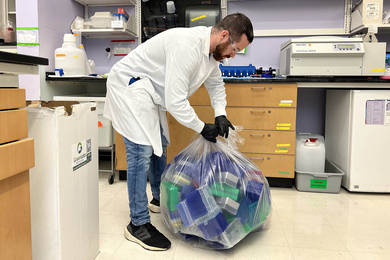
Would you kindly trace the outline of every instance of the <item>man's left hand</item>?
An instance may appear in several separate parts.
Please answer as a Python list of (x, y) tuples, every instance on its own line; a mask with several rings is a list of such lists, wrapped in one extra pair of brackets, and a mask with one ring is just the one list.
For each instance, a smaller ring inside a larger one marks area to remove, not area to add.
[(219, 131), (219, 135), (220, 135), (223, 137), (228, 138), (229, 132), (229, 127), (233, 130), (235, 130), (234, 126), (231, 123), (226, 117), (227, 116), (222, 115), (215, 118), (215, 124), (217, 127)]

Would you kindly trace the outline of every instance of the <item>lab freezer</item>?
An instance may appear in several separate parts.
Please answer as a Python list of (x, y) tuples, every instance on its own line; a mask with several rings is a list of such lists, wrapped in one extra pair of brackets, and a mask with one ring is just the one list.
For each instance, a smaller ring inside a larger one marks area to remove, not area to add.
[(389, 151), (390, 141), (390, 90), (327, 90), (325, 136), (326, 158), (340, 167), (345, 173), (341, 185), (350, 191), (357, 192), (390, 192), (390, 155)]

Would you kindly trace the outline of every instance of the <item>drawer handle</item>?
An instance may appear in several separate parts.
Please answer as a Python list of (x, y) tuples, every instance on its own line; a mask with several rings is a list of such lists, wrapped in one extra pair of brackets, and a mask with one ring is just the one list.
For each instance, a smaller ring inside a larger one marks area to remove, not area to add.
[(251, 160), (264, 160), (264, 158), (258, 158), (250, 157)]
[(264, 137), (264, 135), (256, 134), (250, 134), (250, 136), (257, 136)]
[(265, 113), (265, 111), (253, 111), (252, 109), (251, 113)]
[(251, 87), (252, 90), (256, 89), (260, 89), (264, 90), (267, 88), (263, 87)]

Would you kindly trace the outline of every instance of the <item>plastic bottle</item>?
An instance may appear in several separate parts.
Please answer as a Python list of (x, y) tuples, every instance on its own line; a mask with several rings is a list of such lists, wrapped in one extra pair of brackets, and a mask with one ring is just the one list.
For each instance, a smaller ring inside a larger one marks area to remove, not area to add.
[(306, 139), (301, 139), (297, 141), (296, 154), (296, 171), (323, 173), (325, 170), (325, 144), (316, 138), (310, 138)]
[(93, 60), (88, 60), (91, 71), (92, 74), (96, 74), (96, 70), (95, 63)]
[(84, 52), (85, 62), (85, 71), (86, 75), (88, 75), (92, 74), (92, 69), (91, 71), (90, 65), (85, 49), (83, 45), (81, 45), (83, 44), (79, 45), (79, 49), (83, 51)]
[(74, 75), (79, 75), (81, 76), (87, 74), (85, 69), (86, 65), (86, 61), (84, 51), (77, 48), (76, 43), (76, 37), (72, 34), (64, 34), (63, 43), (62, 47), (55, 50), (55, 69), (63, 69), (65, 76)]

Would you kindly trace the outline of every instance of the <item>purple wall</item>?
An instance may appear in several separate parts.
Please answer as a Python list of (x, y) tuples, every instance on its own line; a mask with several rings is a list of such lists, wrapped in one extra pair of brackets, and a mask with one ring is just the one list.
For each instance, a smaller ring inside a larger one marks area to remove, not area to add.
[[(228, 2), (228, 14), (239, 12), (243, 13), (248, 16), (251, 20), (255, 30), (299, 29), (330, 28), (343, 28), (344, 16), (344, 1), (337, 0), (317, 1), (302, 1), (280, 0), (264, 0), (260, 1), (250, 1)], [(244, 66), (250, 63), (255, 66), (264, 68), (273, 67), (279, 68), (279, 61), (280, 45), (293, 37), (255, 37), (253, 42), (248, 46), (246, 54), (237, 54), (235, 58), (230, 60), (231, 65), (235, 65)]]
[(54, 71), (54, 50), (62, 46), (64, 33), (71, 33), (70, 27), (76, 16), (84, 16), (83, 6), (75, 1), (53, 0), (38, 0), (38, 12), (40, 39), (40, 56), (49, 58), (49, 66), (45, 66), (45, 71)]

